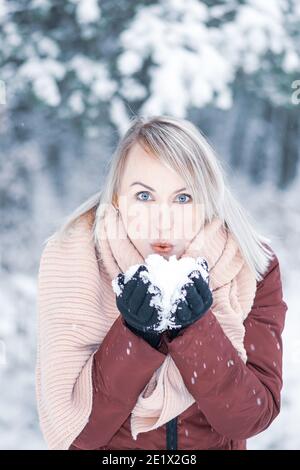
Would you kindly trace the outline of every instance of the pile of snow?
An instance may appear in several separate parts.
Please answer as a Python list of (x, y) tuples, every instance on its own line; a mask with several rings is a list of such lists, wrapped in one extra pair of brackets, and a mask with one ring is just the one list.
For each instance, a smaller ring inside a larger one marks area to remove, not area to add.
[[(198, 258), (188, 257), (183, 257), (178, 260), (174, 254), (168, 260), (158, 254), (150, 254), (142, 265), (138, 264), (132, 265), (124, 274), (124, 283), (126, 284), (132, 277), (140, 266), (145, 266), (145, 268), (139, 272), (139, 276), (146, 284), (150, 283), (147, 291), (155, 295), (151, 298), (150, 306), (155, 306), (158, 311), (158, 324), (151, 329), (162, 332), (168, 329), (177, 328), (181, 327), (176, 320), (174, 315), (179, 301), (184, 300), (187, 292), (184, 285), (193, 283), (192, 278), (201, 276), (209, 284), (208, 264), (205, 258), (199, 256)], [(113, 289), (117, 296), (121, 296), (124, 286), (118, 283), (119, 278), (114, 278), (112, 282)]]

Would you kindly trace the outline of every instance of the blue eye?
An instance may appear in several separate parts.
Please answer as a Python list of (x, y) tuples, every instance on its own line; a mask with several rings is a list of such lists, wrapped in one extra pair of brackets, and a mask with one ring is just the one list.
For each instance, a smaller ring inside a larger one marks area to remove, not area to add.
[(138, 196), (142, 194), (148, 194), (149, 196), (149, 192), (145, 191), (141, 191), (141, 192), (136, 193), (136, 198), (139, 200), (143, 201), (147, 201), (148, 200), (144, 198), (140, 199)]
[[(191, 199), (191, 196), (187, 194), (180, 194), (179, 196), (187, 197)], [(180, 201), (184, 203), (185, 202), (190, 202), (188, 201), (184, 200), (186, 201)]]
[[(148, 201), (147, 196), (149, 196), (149, 192), (147, 191), (141, 191), (135, 194), (136, 198), (141, 201)], [(183, 193), (178, 196), (182, 197), (189, 198), (189, 200), (181, 200), (180, 203), (190, 202), (188, 201), (191, 200), (191, 196)], [(145, 194), (146, 194), (146, 197), (139, 198), (141, 197), (138, 196)]]

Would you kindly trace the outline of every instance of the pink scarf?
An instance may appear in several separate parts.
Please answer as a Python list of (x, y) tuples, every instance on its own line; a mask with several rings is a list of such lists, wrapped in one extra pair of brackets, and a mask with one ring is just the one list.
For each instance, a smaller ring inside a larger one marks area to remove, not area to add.
[[(213, 293), (213, 303), (211, 309), (243, 361), (246, 362), (247, 357), (243, 342), (245, 331), (243, 323), (252, 306), (256, 290), (256, 278), (244, 260), (237, 244), (230, 232), (225, 229), (220, 219), (214, 218), (210, 224), (206, 223), (192, 240), (182, 257), (203, 257), (208, 261), (210, 280), (210, 287)], [(141, 394), (131, 414), (131, 425), (132, 435), (136, 439), (138, 433), (152, 430), (160, 426), (181, 413), (195, 401), (193, 397), (186, 388), (179, 371), (169, 354), (163, 364), (155, 373)], [(120, 271), (124, 272), (132, 265), (145, 263), (144, 259), (137, 250), (127, 235), (122, 219), (112, 205), (106, 207), (105, 216), (97, 219), (96, 228), (99, 232), (98, 254), (112, 281)]]
[[(93, 357), (111, 327), (120, 314), (117, 308), (111, 281), (121, 271), (125, 272), (130, 265), (145, 262), (127, 236), (121, 222), (121, 240), (109, 240), (106, 227), (116, 227), (117, 222), (115, 209), (105, 212), (105, 221), (98, 220), (94, 227), (95, 213), (93, 209), (78, 219), (61, 245), (55, 237), (48, 240), (41, 257), (38, 278), (37, 309), (38, 313), (37, 332), (36, 393), (41, 429), (50, 449), (67, 449), (87, 423), (92, 409), (93, 394), (92, 373)], [(243, 323), (252, 306), (256, 289), (256, 278), (244, 261), (234, 239), (216, 217), (211, 223), (204, 226), (190, 244), (183, 256), (203, 256), (209, 264), (210, 284), (214, 300), (211, 309), (244, 362), (248, 359), (243, 343), (244, 333)], [(186, 388), (178, 369), (171, 357), (167, 355), (163, 364), (156, 371), (141, 393), (131, 414), (131, 431), (134, 438), (140, 433), (159, 427), (184, 411), (195, 401)], [(95, 250), (94, 228), (100, 230), (103, 237), (98, 247), (99, 251)]]

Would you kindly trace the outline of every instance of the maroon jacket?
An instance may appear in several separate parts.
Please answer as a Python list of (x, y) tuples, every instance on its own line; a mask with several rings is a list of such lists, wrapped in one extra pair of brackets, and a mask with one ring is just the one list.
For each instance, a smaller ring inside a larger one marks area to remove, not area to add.
[[(95, 354), (92, 373), (94, 389), (93, 406), (89, 421), (85, 427), (69, 448), (69, 450), (83, 450), (166, 449), (167, 424), (148, 432), (139, 434), (136, 441), (132, 438), (130, 428), (130, 414), (135, 405), (139, 395), (155, 371), (163, 362), (167, 353), (171, 354), (181, 374), (187, 388), (196, 401), (177, 417), (177, 449), (191, 450), (200, 449), (246, 449), (246, 440), (268, 428), (280, 410), (280, 394), (282, 387), (282, 334), (287, 306), (283, 299), (280, 269), (276, 254), (262, 280), (258, 282), (253, 306), (244, 323), (245, 329), (244, 343), (248, 358), (246, 365), (242, 360), (221, 327), (211, 309), (202, 317), (187, 327), (172, 342), (164, 332), (159, 348), (155, 349), (125, 326), (121, 315), (117, 318)], [(195, 369), (194, 358), (195, 351), (198, 357), (198, 380), (192, 383), (191, 378)], [(132, 344), (131, 355), (123, 354), (130, 340)], [(116, 356), (122, 356), (123, 362), (115, 361)], [(234, 366), (227, 367), (230, 360), (234, 360)]]

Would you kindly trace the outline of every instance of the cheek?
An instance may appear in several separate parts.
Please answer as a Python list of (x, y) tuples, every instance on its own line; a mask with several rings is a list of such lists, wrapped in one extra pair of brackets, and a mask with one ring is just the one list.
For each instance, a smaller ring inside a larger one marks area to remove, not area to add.
[(203, 204), (198, 204), (193, 207), (193, 219), (192, 221), (194, 229), (193, 227), (193, 229), (196, 233), (200, 230), (204, 223), (205, 217), (204, 207)]
[(202, 225), (202, 216), (197, 207), (191, 204), (187, 204), (183, 207), (181, 206), (174, 210), (174, 232), (177, 239), (186, 240), (191, 240), (196, 234), (200, 229)]
[(128, 235), (131, 239), (137, 239), (144, 240), (149, 238), (149, 232), (151, 225), (151, 219), (149, 209), (146, 204), (139, 204), (135, 202), (132, 203), (128, 202), (126, 206), (120, 207), (120, 211), (122, 216), (122, 220), (125, 228)]

